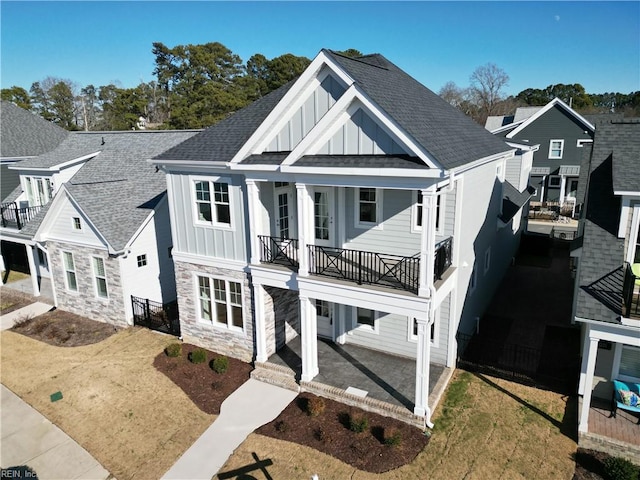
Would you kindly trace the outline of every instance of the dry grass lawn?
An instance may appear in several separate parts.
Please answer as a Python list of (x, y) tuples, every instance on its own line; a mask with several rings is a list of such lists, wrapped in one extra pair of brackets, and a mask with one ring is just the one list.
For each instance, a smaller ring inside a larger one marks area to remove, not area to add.
[(317, 473), (322, 480), (335, 479), (464, 479), (468, 480), (503, 479), (572, 479), (575, 467), (574, 456), (577, 446), (574, 438), (576, 410), (575, 401), (556, 393), (538, 390), (503, 380), (472, 374), (457, 370), (445, 396), (434, 416), (435, 428), (429, 444), (410, 465), (379, 475), (358, 471), (342, 462), (308, 447), (253, 434), (239, 447), (221, 470), (225, 472), (253, 463), (252, 451), (261, 459), (270, 459), (274, 463), (266, 469), (274, 479), (308, 478)]
[[(182, 391), (152, 366), (156, 355), (176, 339), (139, 328), (128, 328), (95, 345), (69, 348), (51, 346), (13, 332), (2, 332), (0, 357), (2, 363), (1, 382), (52, 421), (84, 447), (109, 471), (119, 480), (160, 478), (213, 421), (217, 417), (201, 412)], [(62, 391), (63, 399), (54, 403), (50, 402), (50, 394)]]

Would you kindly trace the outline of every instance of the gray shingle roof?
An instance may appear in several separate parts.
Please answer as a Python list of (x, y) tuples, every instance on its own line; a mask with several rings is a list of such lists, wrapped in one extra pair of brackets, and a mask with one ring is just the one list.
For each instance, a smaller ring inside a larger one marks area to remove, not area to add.
[[(122, 132), (77, 133), (70, 136), (69, 141), (78, 143), (78, 145), (69, 145), (69, 152), (77, 153), (80, 144), (90, 152), (96, 144), (100, 144), (101, 153), (87, 162), (66, 185), (67, 190), (103, 236), (115, 250), (122, 250), (167, 190), (164, 172), (156, 171), (156, 167), (147, 163), (148, 159), (194, 136), (198, 131), (134, 131)], [(34, 235), (42, 219), (40, 214), (23, 229), (24, 233)]]
[(278, 152), (274, 153), (267, 153), (257, 154), (251, 155), (247, 157), (240, 162), (241, 164), (252, 165), (280, 165), (284, 160), (289, 153), (290, 152)]
[(229, 162), (238, 151), (292, 86), (293, 82), (289, 83), (270, 93), (246, 107), (234, 113), (227, 118), (206, 129), (196, 136), (156, 156), (155, 160), (213, 161)]
[[(446, 169), (457, 167), (481, 158), (511, 150), (508, 145), (408, 75), (379, 54), (369, 55), (355, 59), (325, 50), (354, 80), (371, 99), (392, 118)], [(156, 160), (216, 161), (228, 162), (237, 152), (291, 87), (291, 82), (204, 131), (192, 139), (158, 156)]]
[(579, 271), (576, 316), (604, 322), (618, 323), (621, 313), (624, 252), (624, 240), (617, 237), (618, 225), (620, 214), (620, 199), (613, 194), (614, 182), (614, 172), (617, 167), (616, 150), (635, 151), (636, 165), (640, 156), (640, 123), (604, 123), (597, 126), (590, 160), (584, 223), (584, 239)]
[(615, 191), (619, 191), (636, 192), (640, 191), (640, 137), (640, 123), (627, 123), (619, 125), (613, 137), (619, 139), (613, 149), (613, 186)]
[(511, 149), (504, 141), (493, 135), (467, 116), (386, 59), (383, 55), (375, 54), (355, 59), (343, 56), (334, 52), (326, 51), (355, 81), (370, 98), (408, 133), (446, 169), (458, 167), (478, 159), (507, 151)]
[(70, 133), (58, 126), (42, 118), (7, 101), (0, 101), (0, 157), (26, 157), (40, 155), (55, 148)]
[(378, 169), (393, 168), (416, 169), (430, 169), (417, 157), (413, 157), (406, 155), (308, 155), (302, 157), (292, 165), (299, 166), (341, 168), (373, 168)]

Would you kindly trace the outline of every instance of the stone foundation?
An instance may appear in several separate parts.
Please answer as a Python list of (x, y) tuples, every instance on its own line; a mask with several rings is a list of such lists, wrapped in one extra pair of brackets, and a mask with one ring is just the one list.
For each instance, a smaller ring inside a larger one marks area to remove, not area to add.
[[(176, 282), (178, 299), (181, 330), (183, 341), (250, 363), (254, 358), (254, 325), (252, 303), (252, 293), (248, 277), (244, 272), (183, 262), (175, 262)], [(196, 275), (203, 275), (238, 282), (243, 285), (243, 306), (244, 328), (242, 332), (230, 330), (198, 319), (199, 302)]]
[(579, 432), (579, 437), (578, 444), (581, 448), (604, 452), (613, 456), (623, 458), (635, 464), (640, 466), (640, 447), (625, 442), (619, 441), (606, 437), (590, 433)]

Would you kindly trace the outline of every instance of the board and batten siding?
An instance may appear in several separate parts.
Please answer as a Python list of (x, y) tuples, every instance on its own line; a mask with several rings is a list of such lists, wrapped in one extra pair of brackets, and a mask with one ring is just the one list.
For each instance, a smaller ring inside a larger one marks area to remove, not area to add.
[[(411, 337), (413, 318), (399, 315), (380, 312), (377, 318), (377, 332), (365, 327), (355, 327), (355, 308), (347, 306), (344, 310), (346, 315), (344, 323), (347, 329), (346, 343), (352, 344), (391, 354), (415, 359), (417, 354), (417, 341)], [(446, 365), (449, 326), (450, 296), (448, 296), (436, 311), (438, 325), (436, 329), (437, 341), (431, 346), (431, 363)]]
[[(55, 217), (55, 221), (49, 223), (49, 229), (46, 235), (47, 239), (56, 240), (62, 243), (72, 243), (101, 248), (107, 247), (99, 236), (97, 232), (87, 220), (74, 206), (66, 195), (60, 200)], [(81, 231), (74, 228), (73, 218), (80, 218), (81, 226)]]
[[(243, 199), (243, 182), (242, 177), (235, 175), (226, 175), (222, 177), (230, 180), (229, 191), (231, 214), (231, 228), (195, 224), (195, 201), (193, 191), (194, 176), (186, 173), (172, 173), (167, 174), (172, 198), (170, 200), (172, 211), (171, 218), (175, 225), (174, 247), (178, 252), (208, 257), (212, 257), (247, 262), (247, 245), (245, 239), (246, 215)], [(198, 179), (207, 178), (202, 175), (197, 175)], [(216, 181), (218, 177), (212, 176), (211, 180)]]
[(341, 155), (381, 155), (406, 154), (406, 152), (392, 137), (361, 109), (358, 109), (349, 119), (318, 152), (318, 154)]
[(318, 87), (305, 101), (286, 124), (275, 136), (271, 141), (265, 151), (269, 152), (290, 151), (301, 141), (343, 94), (345, 89), (340, 82), (329, 74), (321, 83)]

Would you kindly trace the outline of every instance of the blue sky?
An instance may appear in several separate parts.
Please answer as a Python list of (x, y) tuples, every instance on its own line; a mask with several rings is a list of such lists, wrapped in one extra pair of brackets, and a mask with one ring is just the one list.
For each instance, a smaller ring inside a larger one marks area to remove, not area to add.
[(218, 41), (240, 56), (245, 63), (255, 52), (271, 58), (288, 52), (313, 58), (321, 48), (340, 49), (355, 48), (365, 53), (380, 53), (436, 92), (449, 80), (465, 88), (474, 69), (491, 61), (502, 68), (511, 78), (505, 92), (514, 95), (527, 88), (540, 88), (559, 83), (581, 83), (590, 94), (617, 91), (624, 93), (640, 90), (640, 2), (268, 2), (89, 2), (16, 2), (3, 0), (0, 4), (1, 26), (0, 84), (2, 88), (18, 85), (28, 90), (31, 84), (48, 76), (67, 78), (82, 86), (115, 83), (126, 88), (153, 80), (154, 58), (151, 52), (153, 42), (159, 41), (170, 47), (180, 44), (199, 44)]

